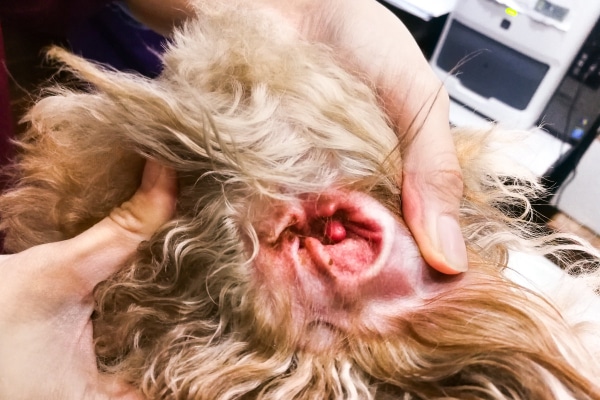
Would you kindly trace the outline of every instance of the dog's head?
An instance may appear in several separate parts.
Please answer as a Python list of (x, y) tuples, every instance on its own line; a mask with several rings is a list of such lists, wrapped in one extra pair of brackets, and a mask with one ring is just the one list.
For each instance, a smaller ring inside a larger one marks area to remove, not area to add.
[(106, 370), (119, 373), (151, 397), (216, 399), (245, 398), (514, 398), (545, 399), (565, 392), (576, 398), (600, 398), (590, 379), (596, 368), (587, 364), (586, 353), (555, 309), (541, 299), (503, 277), (507, 245), (533, 247), (531, 226), (502, 212), (517, 204), (528, 207), (525, 195), (534, 193), (537, 185), (492, 150), (494, 132), (454, 132), (464, 177), (465, 193), (461, 216), (470, 259), (470, 271), (459, 276), (444, 276), (425, 265), (400, 213), (401, 158), (410, 141), (400, 142), (380, 108), (372, 88), (339, 66), (331, 49), (306, 42), (265, 14), (241, 12), (200, 16), (176, 33), (164, 56), (164, 72), (155, 81), (103, 69), (58, 49), (52, 53), (95, 88), (86, 93), (56, 88), (54, 95), (41, 100), (27, 116), (31, 127), (22, 141), (15, 188), (0, 199), (7, 246), (14, 251), (75, 235), (90, 226), (131, 195), (137, 187), (144, 158), (152, 158), (177, 170), (180, 188), (177, 216), (145, 244), (123, 270), (96, 289), (97, 313), (94, 326), (99, 364)]

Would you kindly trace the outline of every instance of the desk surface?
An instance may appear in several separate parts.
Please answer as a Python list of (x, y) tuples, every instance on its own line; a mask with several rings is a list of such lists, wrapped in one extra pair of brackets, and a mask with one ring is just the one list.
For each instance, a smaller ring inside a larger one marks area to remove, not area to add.
[(457, 0), (430, 0), (426, 1), (420, 0), (381, 0), (387, 3), (402, 10), (412, 14), (426, 21), (447, 14), (453, 10), (456, 4)]

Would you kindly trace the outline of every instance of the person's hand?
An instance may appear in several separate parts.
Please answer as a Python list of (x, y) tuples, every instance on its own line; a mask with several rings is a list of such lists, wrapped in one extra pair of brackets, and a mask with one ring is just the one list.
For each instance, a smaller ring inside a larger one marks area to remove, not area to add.
[(463, 192), (462, 176), (449, 126), (449, 98), (439, 79), (434, 74), (411, 35), (398, 18), (374, 0), (328, 0), (321, 3), (309, 12), (313, 17), (299, 19), (298, 24), (308, 37), (323, 41), (339, 49), (340, 59), (348, 63), (349, 67), (375, 84), (386, 111), (397, 129), (403, 151), (402, 198), (403, 216), (417, 243), (423, 256), (430, 266), (446, 274), (467, 271), (467, 255), (464, 241), (458, 221), (459, 208)]
[(134, 253), (140, 242), (147, 239), (163, 224), (171, 218), (175, 207), (177, 187), (173, 172), (149, 160), (146, 166), (140, 188), (130, 200), (113, 211), (111, 215), (73, 239), (37, 246), (17, 254), (0, 256), (0, 269), (2, 276), (0, 283), (0, 399), (138, 399), (138, 393), (113, 378), (99, 373), (94, 352), (91, 317), (93, 306), (92, 290), (95, 286), (114, 272)]
[[(404, 158), (402, 176), (398, 177), (402, 184), (402, 206), (404, 218), (428, 264), (443, 273), (455, 273), (467, 270), (467, 252), (458, 222), (459, 207), (463, 192), (462, 177), (449, 127), (449, 98), (439, 79), (435, 76), (410, 33), (398, 18), (374, 0), (253, 0), (250, 4), (271, 8), (279, 13), (298, 29), (307, 39), (322, 42), (335, 48), (340, 60), (350, 69), (375, 84), (387, 112), (396, 127), (400, 140)], [(167, 32), (187, 15), (194, 15), (188, 0), (127, 0), (131, 9), (141, 20), (160, 32)], [(233, 3), (240, 0), (227, 0)]]
[(458, 221), (459, 208), (463, 192), (462, 176), (449, 126), (449, 98), (439, 79), (435, 76), (410, 33), (398, 18), (374, 0), (302, 0), (282, 2), (278, 0), (259, 0), (271, 7), (281, 9), (282, 13), (310, 40), (320, 41), (335, 48), (340, 60), (350, 69), (374, 84), (378, 91), (384, 107), (396, 128), (403, 152), (402, 195), (403, 216), (427, 263), (439, 271), (445, 273), (456, 273), (466, 271), (468, 266), (466, 248)]

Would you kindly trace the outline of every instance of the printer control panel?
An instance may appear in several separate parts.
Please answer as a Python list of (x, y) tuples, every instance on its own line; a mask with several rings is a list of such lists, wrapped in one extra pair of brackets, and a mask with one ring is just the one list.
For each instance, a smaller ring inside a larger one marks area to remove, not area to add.
[(593, 89), (598, 89), (600, 86), (600, 18), (582, 46), (573, 63), (569, 71), (570, 76), (580, 82)]

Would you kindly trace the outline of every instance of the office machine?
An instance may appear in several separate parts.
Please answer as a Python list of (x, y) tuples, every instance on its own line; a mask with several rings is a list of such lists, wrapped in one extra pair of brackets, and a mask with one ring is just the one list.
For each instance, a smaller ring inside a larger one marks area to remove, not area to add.
[(471, 111), (486, 119), (499, 122), (506, 127), (527, 129), (535, 125), (573, 63), (584, 42), (590, 35), (600, 15), (600, 1), (574, 0), (460, 0), (450, 15), (431, 59), (433, 69), (443, 81), (454, 103)]
[(574, 144), (578, 143), (600, 113), (600, 17), (595, 26), (577, 54), (570, 67), (567, 74), (550, 100), (540, 119), (540, 123), (545, 129), (564, 141)]

